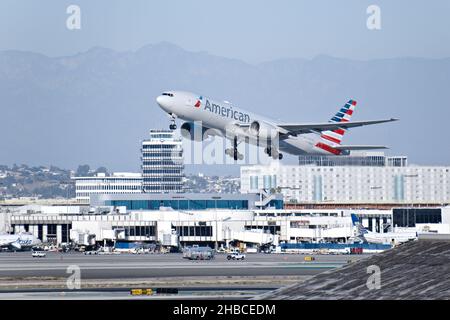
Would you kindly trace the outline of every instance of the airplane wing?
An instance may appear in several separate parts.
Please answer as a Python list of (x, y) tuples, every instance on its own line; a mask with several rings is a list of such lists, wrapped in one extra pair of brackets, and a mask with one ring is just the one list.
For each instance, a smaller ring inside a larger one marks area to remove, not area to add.
[(385, 146), (369, 145), (341, 145), (337, 146), (332, 147), (339, 150), (366, 150), (383, 149), (387, 149), (389, 148)]
[(399, 119), (391, 118), (392, 119), (374, 120), (364, 121), (342, 122), (338, 122), (334, 123), (332, 122), (322, 123), (300, 124), (278, 124), (277, 126), (282, 129), (281, 134), (289, 134), (293, 135), (324, 131), (329, 130), (336, 130), (342, 128), (346, 129), (349, 128), (357, 127), (376, 124), (395, 121)]
[(9, 244), (11, 245), (10, 246), (16, 249), (20, 250), (22, 247), (18, 242), (13, 242)]

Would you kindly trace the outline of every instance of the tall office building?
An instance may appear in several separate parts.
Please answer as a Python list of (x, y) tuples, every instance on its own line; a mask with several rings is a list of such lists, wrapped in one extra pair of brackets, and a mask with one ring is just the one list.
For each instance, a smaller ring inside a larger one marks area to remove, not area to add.
[(174, 132), (169, 130), (150, 130), (150, 138), (142, 141), (141, 155), (142, 165), (142, 188), (143, 192), (151, 193), (172, 192), (183, 192), (183, 186), (184, 168), (182, 142), (181, 139), (175, 136)]

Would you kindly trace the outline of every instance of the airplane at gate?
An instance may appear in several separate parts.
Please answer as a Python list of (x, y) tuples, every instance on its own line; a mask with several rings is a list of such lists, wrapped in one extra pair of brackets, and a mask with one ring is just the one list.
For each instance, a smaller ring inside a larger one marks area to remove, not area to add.
[(361, 240), (364, 242), (378, 244), (392, 244), (397, 245), (412, 240), (416, 240), (418, 236), (416, 232), (412, 231), (404, 232), (395, 232), (379, 233), (370, 231), (363, 227), (358, 218), (355, 214), (351, 214), (352, 224), (355, 230), (355, 237), (353, 237), (353, 240)]
[(14, 251), (19, 250), (25, 250), (30, 249), (34, 246), (41, 244), (41, 241), (33, 235), (28, 233), (21, 233), (19, 234), (0, 234), (0, 247), (9, 249)]
[[(171, 118), (170, 130), (176, 130), (175, 119), (179, 118), (186, 121), (181, 125), (181, 134), (186, 138), (199, 141), (213, 135), (225, 137), (233, 141), (233, 147), (224, 151), (235, 160), (242, 160), (243, 156), (237, 150), (238, 144), (244, 141), (259, 146), (265, 147), (265, 153), (274, 158), (282, 160), (283, 156), (282, 152), (294, 155), (314, 154), (319, 155), (348, 155), (353, 150), (385, 149), (385, 146), (367, 145), (345, 145), (341, 144), (342, 139), (347, 130), (351, 128), (394, 121), (399, 120), (394, 118), (381, 120), (359, 121), (350, 121), (356, 106), (356, 100), (349, 100), (328, 122), (320, 123), (280, 123), (275, 120), (264, 117), (239, 108), (228, 102), (219, 102), (204, 96), (188, 92), (178, 91), (166, 91), (156, 98), (158, 104)], [(200, 127), (197, 123), (201, 123)]]

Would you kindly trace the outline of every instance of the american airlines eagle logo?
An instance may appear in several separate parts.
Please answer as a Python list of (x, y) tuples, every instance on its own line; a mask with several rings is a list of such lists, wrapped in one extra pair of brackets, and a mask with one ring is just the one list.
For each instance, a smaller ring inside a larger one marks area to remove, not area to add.
[(202, 96), (200, 96), (197, 101), (194, 105), (196, 108), (199, 108), (201, 105)]

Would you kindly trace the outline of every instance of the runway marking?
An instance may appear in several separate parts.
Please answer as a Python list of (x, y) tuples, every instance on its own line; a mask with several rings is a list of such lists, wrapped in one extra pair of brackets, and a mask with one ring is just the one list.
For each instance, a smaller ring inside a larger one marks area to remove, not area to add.
[[(110, 270), (133, 269), (186, 269), (186, 266), (172, 266), (168, 267), (160, 266), (98, 266), (80, 266), (81, 270)], [(273, 266), (269, 265), (261, 266), (251, 266), (245, 265), (245, 268), (249, 268), (258, 269), (274, 267), (277, 268), (289, 268), (308, 269), (312, 269), (335, 268), (343, 265), (291, 265)], [(44, 266), (40, 267), (26, 267), (4, 268), (0, 268), (0, 272), (5, 271), (21, 271), (44, 270), (66, 270), (67, 266)], [(190, 269), (233, 269), (242, 267), (237, 265), (224, 266), (211, 265), (207, 266), (195, 266), (195, 268)]]

